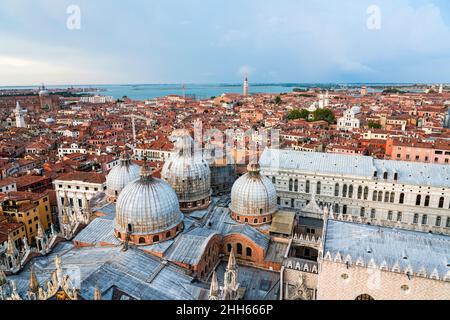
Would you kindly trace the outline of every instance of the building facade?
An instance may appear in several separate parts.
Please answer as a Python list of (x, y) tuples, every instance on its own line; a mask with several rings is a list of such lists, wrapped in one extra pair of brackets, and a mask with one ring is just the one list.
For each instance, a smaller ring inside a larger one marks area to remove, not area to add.
[(309, 153), (286, 150), (266, 149), (261, 158), (261, 172), (272, 180), (277, 190), (278, 204), (282, 207), (296, 209), (301, 209), (307, 206), (313, 194), (320, 205), (332, 205), (334, 213), (366, 218), (373, 224), (385, 224), (393, 226), (400, 226), (406, 229), (446, 234), (450, 234), (450, 167), (445, 165), (403, 162), (399, 161), (379, 160), (364, 156), (356, 156), (322, 153)]

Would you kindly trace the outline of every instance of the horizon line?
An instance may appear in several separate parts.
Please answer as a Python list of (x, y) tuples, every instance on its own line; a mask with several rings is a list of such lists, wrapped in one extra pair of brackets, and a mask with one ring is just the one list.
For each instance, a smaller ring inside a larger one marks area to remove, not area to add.
[[(274, 85), (272, 86), (281, 85), (441, 85), (449, 85), (450, 83), (440, 82), (249, 82), (249, 84), (258, 85)], [(224, 82), (194, 83), (196, 82), (186, 83), (179, 82), (181, 83), (103, 83), (91, 84), (87, 83), (75, 84), (44, 84), (45, 87), (56, 87), (67, 86), (67, 88), (78, 86), (76, 87), (83, 86), (134, 86), (157, 85), (174, 85), (178, 86), (201, 85), (224, 85), (243, 86), (243, 83), (234, 82)], [(0, 88), (31, 88), (35, 87), (39, 88), (43, 84), (27, 85), (13, 85), (15, 84), (5, 85), (1, 84)]]

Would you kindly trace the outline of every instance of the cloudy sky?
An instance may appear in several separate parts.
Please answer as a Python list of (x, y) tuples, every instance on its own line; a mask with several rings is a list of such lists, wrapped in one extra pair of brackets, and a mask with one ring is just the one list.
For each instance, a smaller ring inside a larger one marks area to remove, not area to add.
[[(0, 6), (0, 85), (75, 84), (152, 83), (239, 83), (247, 73), (253, 82), (450, 82), (450, 1), (446, 0), (262, 0), (135, 0), (120, 1), (99, 0), (2, 0)], [(67, 28), (67, 21), (74, 23), (76, 16), (66, 13), (70, 5), (77, 5), (80, 10), (80, 29)], [(378, 6), (380, 13), (379, 29), (368, 28), (375, 16), (367, 11), (372, 4)]]

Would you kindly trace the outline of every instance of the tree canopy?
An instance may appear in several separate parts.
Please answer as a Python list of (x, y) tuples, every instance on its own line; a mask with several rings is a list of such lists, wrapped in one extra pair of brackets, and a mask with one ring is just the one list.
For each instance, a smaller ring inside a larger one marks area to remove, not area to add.
[(317, 109), (317, 110), (313, 112), (313, 116), (312, 119), (309, 119), (310, 113), (308, 110), (304, 109), (300, 110), (298, 109), (294, 109), (288, 113), (288, 120), (305, 119), (309, 121), (318, 121), (322, 120), (326, 121), (330, 124), (335, 123), (336, 120), (332, 110), (328, 109), (324, 108), (326, 109)]

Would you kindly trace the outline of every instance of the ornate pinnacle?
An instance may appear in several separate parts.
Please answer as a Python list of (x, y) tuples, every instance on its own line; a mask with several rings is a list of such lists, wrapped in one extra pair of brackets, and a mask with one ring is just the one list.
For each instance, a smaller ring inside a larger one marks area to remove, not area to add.
[(44, 239), (45, 234), (40, 220), (39, 218), (38, 222), (37, 237), (42, 239), (43, 237)]
[(227, 271), (230, 270), (236, 270), (236, 262), (234, 254), (234, 252), (235, 251), (231, 250), (229, 258), (227, 267)]
[(0, 270), (0, 287), (7, 283), (7, 279), (5, 274), (4, 271)]
[(7, 251), (7, 255), (12, 256), (14, 256), (17, 251), (17, 249), (15, 243), (12, 238), (11, 235), (8, 235)]
[(38, 293), (40, 285), (39, 286), (39, 281), (38, 281), (34, 272), (33, 268), (31, 268), (30, 275), (30, 282), (29, 284), (30, 292), (35, 293), (35, 294)]
[(218, 299), (219, 291), (219, 287), (217, 275), (215, 271), (214, 270), (212, 277), (212, 279), (210, 289), (209, 300), (216, 300)]
[(94, 295), (94, 300), (102, 300), (102, 295), (99, 287), (98, 284), (95, 288)]

